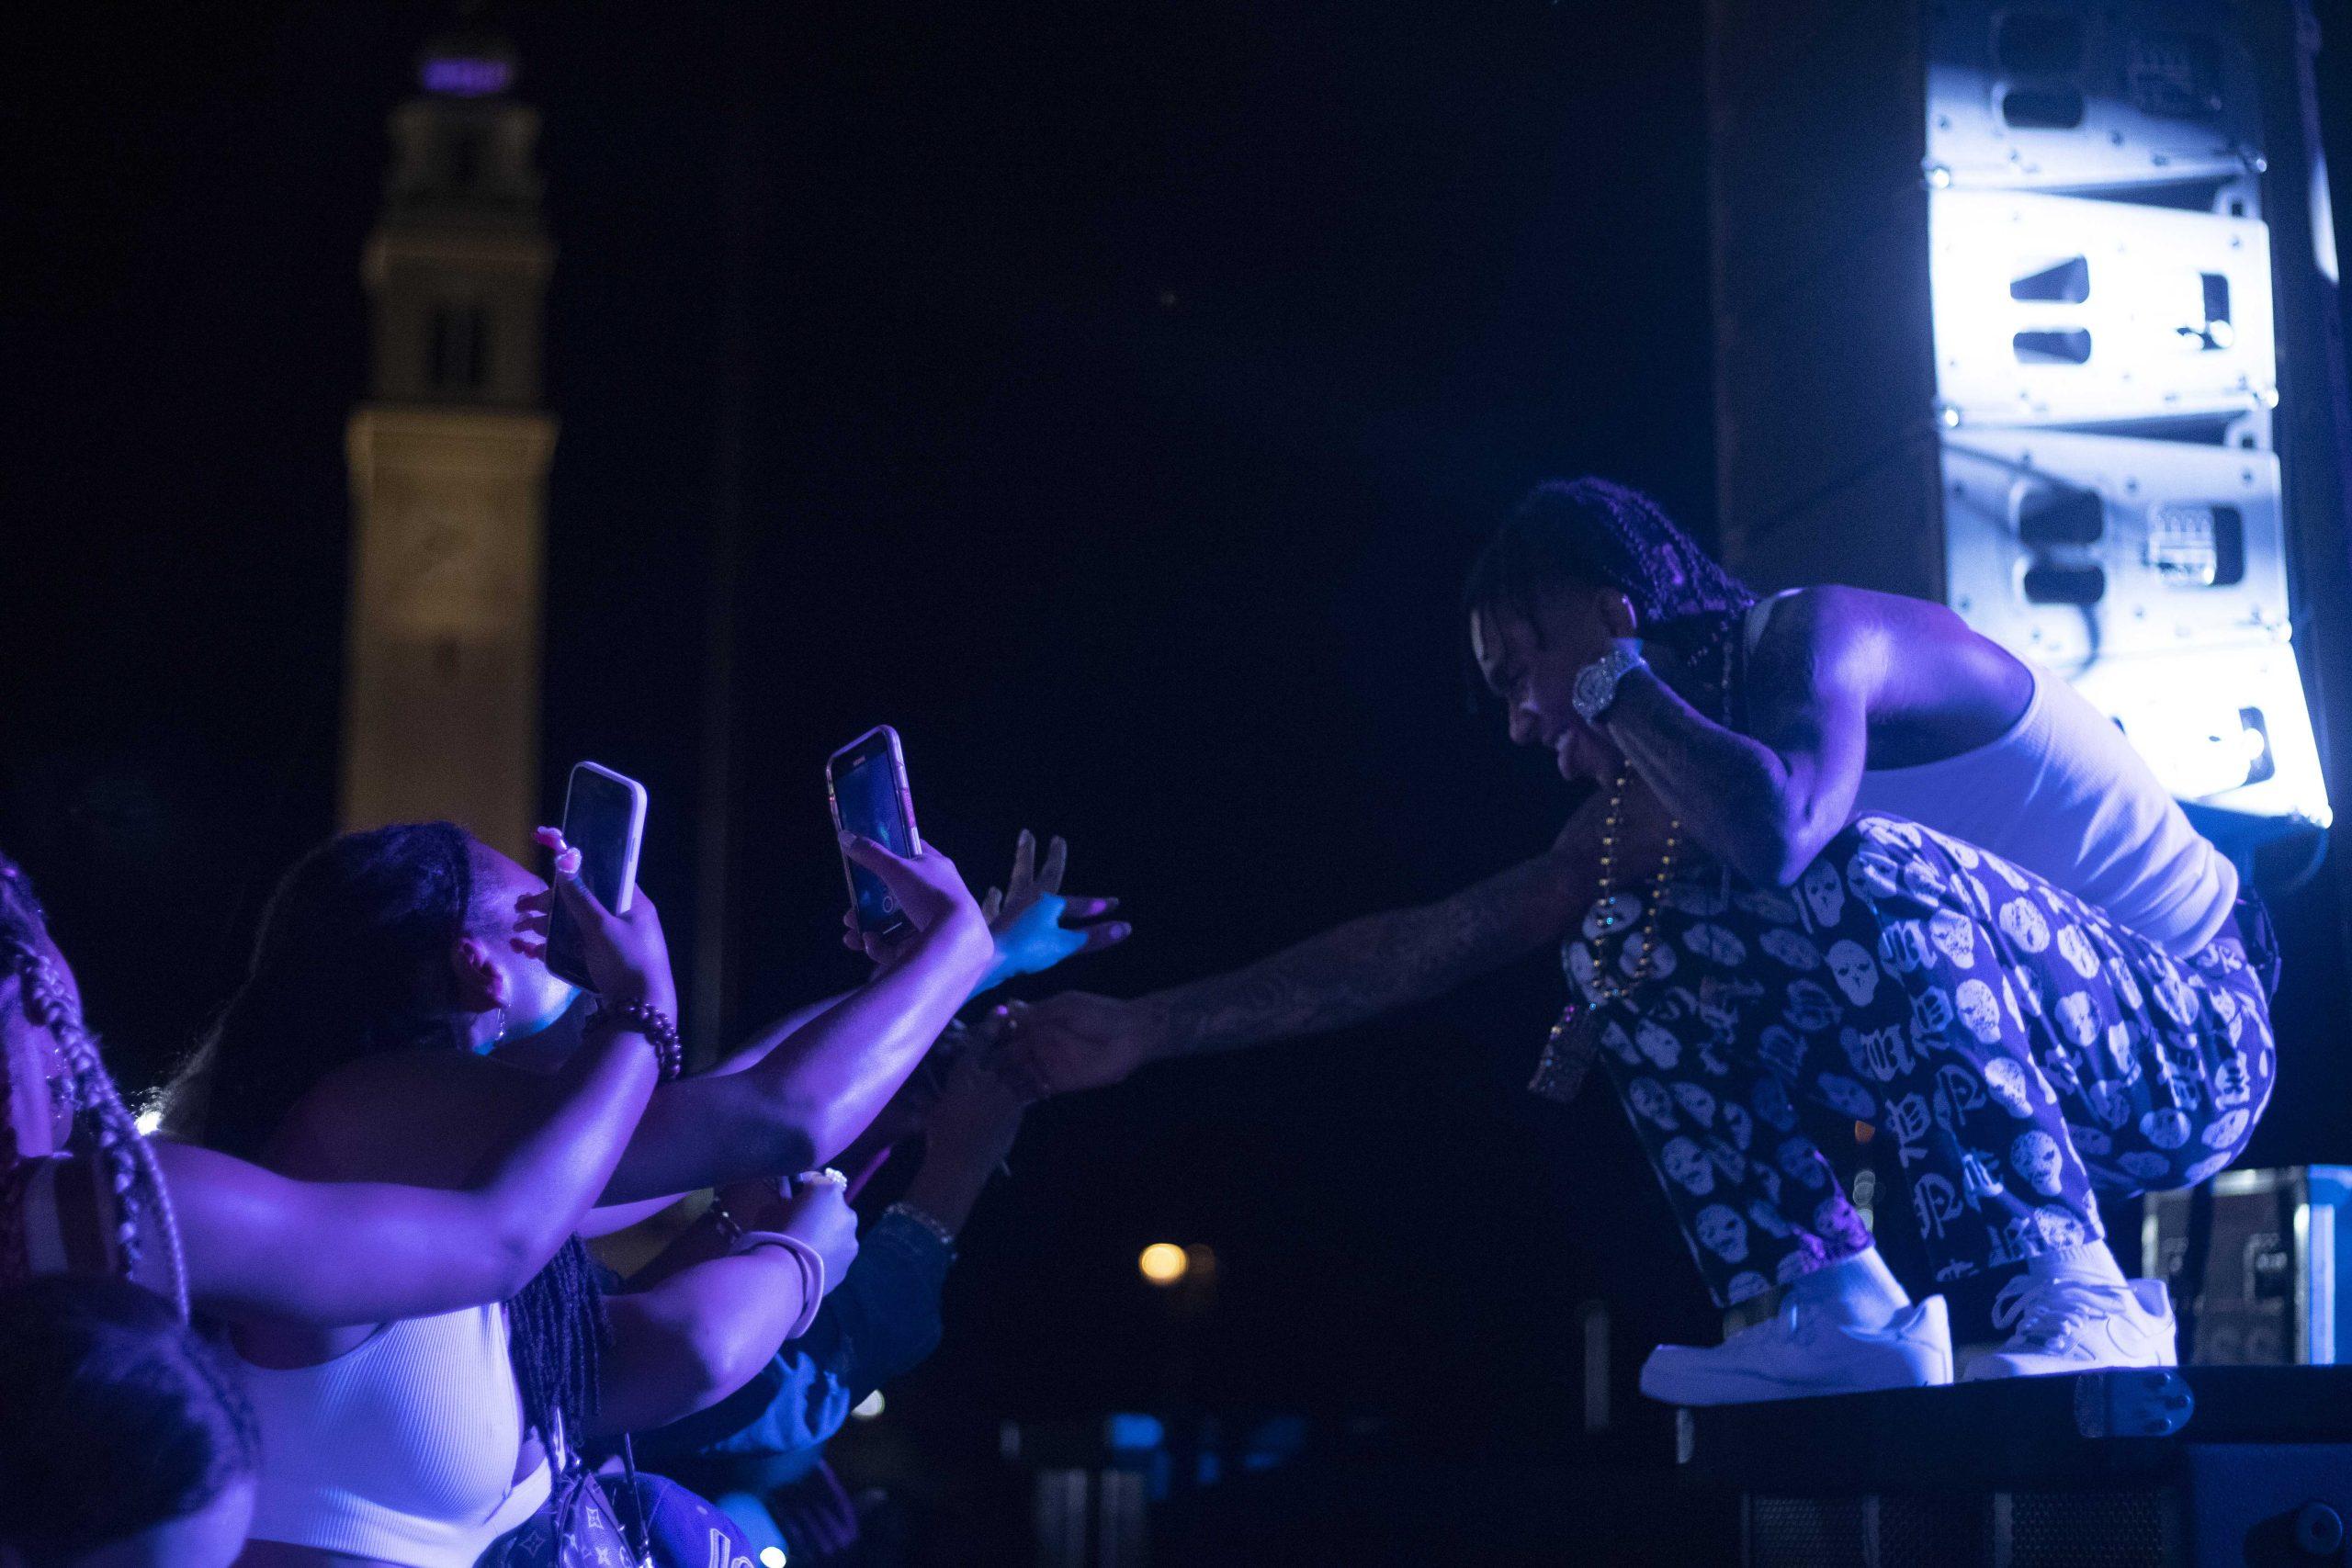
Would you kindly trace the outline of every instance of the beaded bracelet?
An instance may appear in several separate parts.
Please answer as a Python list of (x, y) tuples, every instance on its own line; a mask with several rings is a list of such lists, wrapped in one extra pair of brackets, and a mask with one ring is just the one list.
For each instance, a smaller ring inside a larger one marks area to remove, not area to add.
[(602, 1024), (616, 1024), (642, 1034), (654, 1048), (659, 1062), (661, 1081), (673, 1081), (682, 1076), (684, 1064), (683, 1045), (676, 1023), (668, 1014), (639, 999), (617, 1003), (600, 1003), (586, 1022), (591, 1029)]

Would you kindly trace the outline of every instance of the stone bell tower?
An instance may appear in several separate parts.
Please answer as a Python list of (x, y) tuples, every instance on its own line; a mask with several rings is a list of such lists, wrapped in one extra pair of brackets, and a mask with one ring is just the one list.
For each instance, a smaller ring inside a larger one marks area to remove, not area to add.
[(419, 95), (394, 110), (390, 126), (393, 152), (385, 209), (366, 249), (363, 272), (372, 302), (371, 398), (353, 413), (346, 434), (354, 518), (340, 813), (345, 828), (435, 818), (455, 819), (494, 846), (521, 856), (537, 813), (545, 481), (557, 423), (541, 407), (542, 297), (554, 251), (541, 226), (536, 111), (510, 96), (515, 61), (503, 43), (477, 35), (443, 39), (422, 58)]

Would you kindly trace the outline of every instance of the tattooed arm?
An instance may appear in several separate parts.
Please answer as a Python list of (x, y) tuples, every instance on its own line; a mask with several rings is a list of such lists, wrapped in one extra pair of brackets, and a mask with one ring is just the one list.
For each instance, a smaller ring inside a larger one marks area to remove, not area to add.
[(1407, 1005), (1434, 998), (1558, 936), (1568, 921), (1568, 883), (1559, 852), (1550, 851), (1505, 870), (1438, 902), (1358, 919), (1247, 967), (1140, 998), (1159, 1015), (1164, 1055), (1215, 1052), (1348, 1027)]
[[(1595, 895), (1604, 802), (1593, 797), (1579, 807), (1552, 849), (1436, 903), (1361, 918), (1242, 969), (1128, 1001), (1068, 992), (1016, 1012), (1013, 1059), (1041, 1092), (1061, 1092), (1115, 1082), (1151, 1060), (1234, 1049), (1287, 1037), (1340, 1029), (1437, 996), (1561, 936)], [(1639, 786), (1630, 791), (1615, 849), (1631, 864), (1647, 863), (1645, 847), (1662, 839), (1663, 813)]]
[(1693, 843), (1759, 886), (1790, 887), (1850, 816), (1867, 758), (1871, 683), (1899, 646), (1915, 663), (1936, 658), (1936, 638), (1921, 626), (1882, 626), (1869, 604), (1879, 596), (1828, 587), (1804, 590), (1781, 598), (1751, 660), (1747, 685), (1750, 735), (1726, 728), (1691, 705), (1678, 689), (1670, 654), (1628, 675), (1600, 725), (1644, 781), (1672, 807)]

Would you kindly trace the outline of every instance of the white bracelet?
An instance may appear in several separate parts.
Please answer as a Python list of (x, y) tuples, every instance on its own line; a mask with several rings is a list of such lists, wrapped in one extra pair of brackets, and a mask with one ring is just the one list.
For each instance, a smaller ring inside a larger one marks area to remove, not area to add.
[(803, 1239), (780, 1232), (765, 1231), (743, 1231), (733, 1251), (739, 1254), (764, 1245), (780, 1247), (795, 1259), (802, 1274), (803, 1300), (800, 1311), (783, 1337), (787, 1341), (805, 1336), (819, 1312), (826, 1293), (826, 1266), (821, 1254)]

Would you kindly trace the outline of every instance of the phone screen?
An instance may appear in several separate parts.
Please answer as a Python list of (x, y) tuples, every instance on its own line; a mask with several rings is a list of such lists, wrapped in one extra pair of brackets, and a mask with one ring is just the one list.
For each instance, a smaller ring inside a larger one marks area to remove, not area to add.
[[(887, 734), (878, 734), (832, 760), (830, 775), (835, 810), (842, 828), (871, 839), (899, 855), (912, 855), (917, 848), (899, 787), (899, 767)], [(888, 935), (909, 922), (885, 885), (873, 873), (853, 863), (848, 870), (861, 931)]]
[[(633, 890), (639, 833), (641, 789), (626, 779), (601, 770), (582, 766), (572, 771), (561, 828), (566, 842), (582, 852), (582, 880), (605, 908), (616, 913), (627, 912)], [(576, 931), (559, 900), (550, 919), (547, 962), (550, 969), (560, 977), (584, 987), (589, 985)]]

